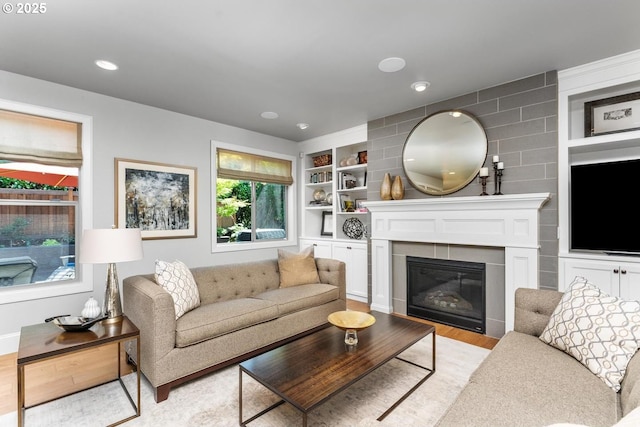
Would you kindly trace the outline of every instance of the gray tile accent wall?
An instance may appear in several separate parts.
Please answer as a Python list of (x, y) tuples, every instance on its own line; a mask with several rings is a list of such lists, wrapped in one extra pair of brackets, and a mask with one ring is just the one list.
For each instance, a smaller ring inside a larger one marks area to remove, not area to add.
[[(557, 155), (558, 147), (557, 122), (557, 71), (544, 73), (385, 117), (368, 122), (368, 200), (380, 200), (379, 189), (383, 176), (387, 172), (393, 176), (400, 175), (405, 183), (405, 199), (434, 197), (420, 192), (412, 187), (404, 174), (401, 158), (404, 141), (415, 125), (429, 115), (442, 110), (455, 108), (464, 110), (476, 116), (485, 129), (488, 139), (488, 154), (486, 164), (491, 174), (487, 188), (488, 192), (493, 192), (493, 178), (492, 156), (498, 154), (505, 165), (502, 187), (503, 194), (550, 192), (552, 198), (540, 211), (540, 239), (541, 243), (539, 275), (541, 288), (557, 289), (558, 251)], [(481, 187), (477, 179), (463, 189), (446, 197), (475, 196), (481, 194)]]

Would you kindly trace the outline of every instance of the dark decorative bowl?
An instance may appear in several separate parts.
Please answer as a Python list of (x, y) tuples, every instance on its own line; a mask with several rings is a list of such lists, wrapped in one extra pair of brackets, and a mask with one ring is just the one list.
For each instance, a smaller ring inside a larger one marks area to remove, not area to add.
[(95, 324), (100, 321), (105, 319), (107, 316), (102, 316), (95, 318), (91, 318), (91, 319), (78, 316), (59, 316), (61, 317), (56, 317), (51, 320), (55, 325), (68, 332), (73, 332), (86, 331)]

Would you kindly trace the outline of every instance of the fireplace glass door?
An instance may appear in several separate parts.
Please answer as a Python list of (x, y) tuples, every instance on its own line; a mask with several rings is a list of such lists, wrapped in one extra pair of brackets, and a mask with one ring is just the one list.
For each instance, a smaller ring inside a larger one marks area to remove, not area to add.
[(485, 288), (485, 264), (472, 262), (412, 257), (407, 256), (407, 311), (408, 315), (481, 333), (485, 333), (486, 329), (485, 304), (486, 293)]

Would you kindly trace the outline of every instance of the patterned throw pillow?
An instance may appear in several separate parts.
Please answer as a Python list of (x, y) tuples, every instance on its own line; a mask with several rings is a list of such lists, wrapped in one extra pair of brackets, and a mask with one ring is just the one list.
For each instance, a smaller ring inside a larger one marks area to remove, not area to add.
[(313, 245), (299, 253), (292, 253), (282, 250), (278, 250), (278, 261), (280, 280), (280, 287), (287, 287), (301, 285), (305, 284), (320, 283), (320, 281), (315, 262)]
[(187, 266), (182, 262), (177, 260), (172, 263), (156, 260), (155, 279), (157, 284), (164, 288), (173, 298), (175, 310), (176, 320), (187, 312), (200, 305), (200, 300), (198, 288), (191, 272)]
[(640, 337), (640, 301), (627, 301), (608, 295), (582, 277), (576, 277), (552, 314), (549, 322), (540, 337), (542, 341), (571, 355), (604, 381), (610, 387), (617, 392), (626, 371), (627, 364), (638, 349)]

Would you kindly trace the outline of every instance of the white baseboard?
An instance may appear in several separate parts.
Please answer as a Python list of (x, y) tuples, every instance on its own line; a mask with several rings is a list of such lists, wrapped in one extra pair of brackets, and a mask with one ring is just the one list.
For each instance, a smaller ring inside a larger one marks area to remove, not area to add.
[(15, 353), (18, 351), (19, 342), (20, 336), (20, 332), (15, 333), (7, 334), (0, 336), (0, 355)]

